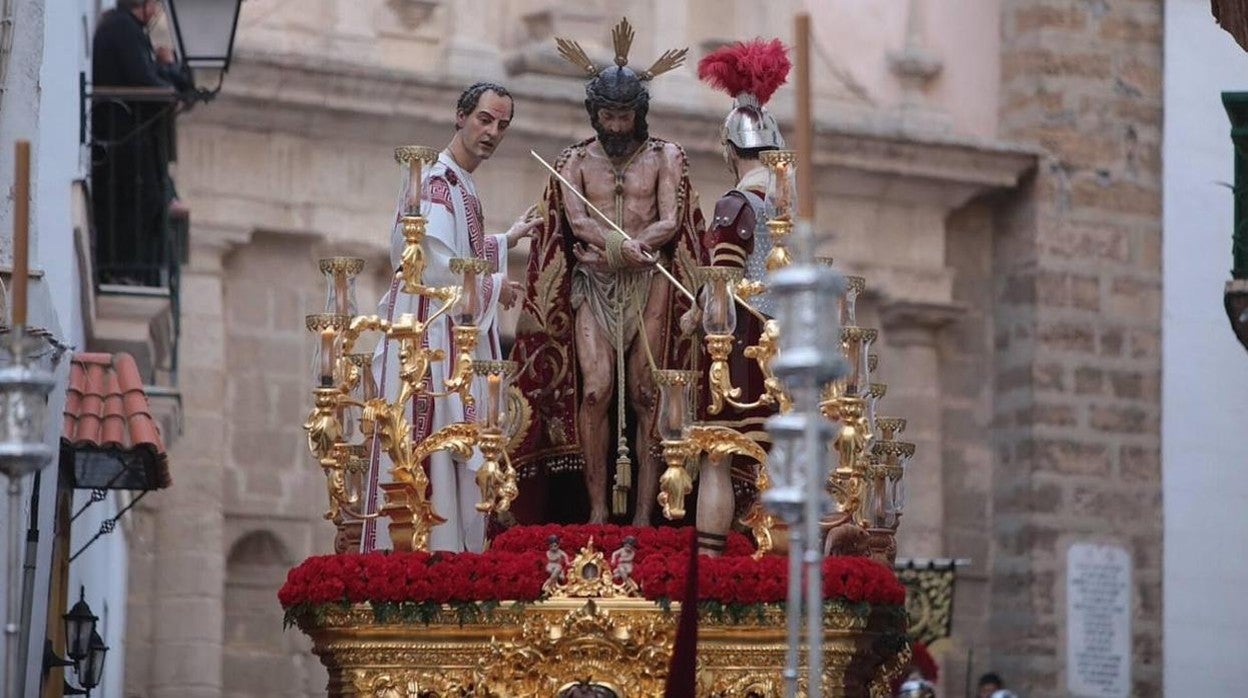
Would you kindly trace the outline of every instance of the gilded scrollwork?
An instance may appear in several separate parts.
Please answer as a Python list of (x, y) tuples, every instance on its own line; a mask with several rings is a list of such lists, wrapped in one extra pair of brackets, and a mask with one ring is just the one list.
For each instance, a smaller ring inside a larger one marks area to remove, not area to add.
[[(367, 605), (331, 609), (317, 618), (301, 618), (299, 626), (313, 638), (315, 653), (330, 670), (330, 696), (418, 696), (552, 696), (571, 683), (585, 681), (612, 686), (625, 698), (662, 695), (678, 615), (643, 599), (613, 598), (586, 601), (564, 598), (519, 607), (503, 606), (486, 615), (465, 618), (447, 606), (424, 624), (378, 623)], [(767, 607), (761, 617), (739, 624), (701, 609), (697, 666), (698, 696), (783, 696), (779, 667), (784, 665), (786, 649), (783, 608)], [(868, 698), (868, 686), (885, 685), (909, 660), (894, 656), (903, 649), (903, 620), (898, 614), (867, 612), (857, 605), (828, 603), (825, 615), (825, 695)]]

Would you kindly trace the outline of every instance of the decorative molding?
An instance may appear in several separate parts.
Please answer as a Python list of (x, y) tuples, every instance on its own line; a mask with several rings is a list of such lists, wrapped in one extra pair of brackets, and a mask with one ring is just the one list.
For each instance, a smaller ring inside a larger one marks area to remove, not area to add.
[(907, 301), (897, 301), (884, 305), (880, 310), (881, 323), (885, 340), (890, 346), (934, 346), (939, 331), (965, 314), (967, 309), (963, 304)]
[[(183, 118), (189, 128), (199, 123), (296, 133), (317, 137), (402, 141), (411, 119), (451, 127), (455, 116), (450, 108), (463, 88), (462, 80), (291, 55), (243, 51), (236, 54), (229, 87), (208, 110), (200, 110)], [(956, 205), (980, 192), (1015, 187), (1022, 176), (1037, 165), (1038, 150), (1006, 143), (943, 135), (916, 136), (897, 128), (841, 123), (823, 118), (816, 126), (815, 163), (820, 168), (832, 168), (847, 176), (861, 175), (895, 185), (899, 180), (954, 188), (942, 197)], [(566, 143), (583, 137), (588, 130), (583, 107), (583, 83), (579, 80), (528, 75), (517, 78), (509, 87), (523, 106), (511, 128), (517, 133)], [(721, 111), (655, 103), (651, 109), (651, 123), (662, 125), (661, 136), (679, 142), (690, 153), (718, 158)], [(891, 187), (879, 185), (879, 194), (887, 197)]]

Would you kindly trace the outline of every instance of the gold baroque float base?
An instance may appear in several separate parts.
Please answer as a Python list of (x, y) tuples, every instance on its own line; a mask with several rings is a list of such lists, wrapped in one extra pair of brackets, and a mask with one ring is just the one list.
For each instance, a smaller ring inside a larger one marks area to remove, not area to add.
[[(467, 696), (566, 698), (577, 694), (619, 698), (662, 696), (679, 610), (665, 611), (652, 602), (638, 599), (559, 599), (518, 607), (499, 607), (486, 618), (463, 618), (447, 606), (430, 624), (377, 624), (367, 604), (328, 612), (318, 619), (304, 618), (297, 624), (313, 640), (313, 650), (329, 670), (328, 695), (379, 698), (443, 698)], [(784, 616), (780, 609), (768, 608), (761, 623), (756, 619), (741, 625), (703, 615), (699, 625), (697, 696), (769, 698), (783, 696), (782, 672), (786, 651)], [(888, 695), (888, 683), (910, 659), (903, 641), (904, 623), (895, 613), (875, 609), (865, 617), (849, 612), (830, 611), (825, 617), (825, 660), (824, 695), (834, 698), (881, 698)], [(597, 688), (593, 694), (573, 692), (585, 680)]]

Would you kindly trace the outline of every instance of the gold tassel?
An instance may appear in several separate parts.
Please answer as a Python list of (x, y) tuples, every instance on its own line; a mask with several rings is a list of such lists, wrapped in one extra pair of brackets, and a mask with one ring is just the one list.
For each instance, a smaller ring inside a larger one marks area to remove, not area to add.
[(629, 450), (626, 444), (622, 443), (619, 446), (618, 455), (616, 463), (616, 473), (615, 480), (616, 486), (627, 490), (631, 488), (632, 484), (631, 461), (629, 455)]
[(627, 514), (627, 508), (628, 490), (617, 486), (613, 488), (612, 501), (612, 514), (615, 516), (622, 516)]

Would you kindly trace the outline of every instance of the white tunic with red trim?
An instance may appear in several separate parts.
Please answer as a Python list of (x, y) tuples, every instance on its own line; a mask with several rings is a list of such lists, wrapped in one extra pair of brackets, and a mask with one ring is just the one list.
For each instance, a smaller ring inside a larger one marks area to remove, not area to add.
[[(481, 207), (471, 175), (458, 166), (446, 150), (429, 171), (422, 187), (422, 213), (428, 220), (423, 248), (426, 262), (423, 284), (436, 287), (461, 284), (463, 280), (448, 269), (451, 257), (477, 257), (489, 260), (493, 272), (482, 277), (479, 306), (482, 310), (475, 356), (480, 360), (502, 359), (498, 334), (499, 292), (506, 278), (506, 235), (485, 235)], [(478, 450), (468, 462), (456, 462), (448, 452), (436, 452), (427, 462), (434, 508), (447, 522), (432, 529), (430, 550), (481, 551), (484, 545), (485, 517), (474, 508), (481, 497), (473, 476), (482, 461)], [(417, 441), (448, 424), (475, 419), (456, 394), (436, 400), (421, 396), (414, 400), (409, 418)], [(432, 363), (425, 387), (443, 392), (448, 367), (455, 356), (451, 322), (445, 315), (431, 322), (425, 336), (426, 347), (445, 350), (446, 360)], [(423, 320), (431, 313), (428, 299), (403, 293), (397, 278), (381, 301), (378, 314), (392, 321), (409, 312)], [(384, 342), (374, 355), (374, 372), (381, 393), (393, 400), (398, 394), (397, 342)], [(381, 495), (376, 483), (390, 480), (390, 458), (374, 443), (367, 511), (377, 512)], [(366, 525), (362, 547), (365, 551), (391, 546), (384, 521), (371, 520)], [(392, 232), (391, 263), (397, 269), (405, 242), (397, 224)], [(484, 406), (484, 382), (478, 378), (473, 385), (474, 400)]]

